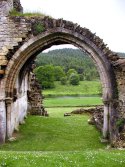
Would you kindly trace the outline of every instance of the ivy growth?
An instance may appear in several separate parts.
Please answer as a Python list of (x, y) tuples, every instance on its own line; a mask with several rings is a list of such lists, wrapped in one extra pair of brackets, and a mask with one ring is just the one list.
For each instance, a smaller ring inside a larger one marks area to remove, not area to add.
[(117, 127), (122, 127), (125, 123), (125, 119), (123, 118), (119, 119), (118, 119), (116, 123)]
[(43, 32), (45, 29), (45, 27), (41, 24), (43, 23), (38, 23), (36, 24), (35, 24), (34, 28), (35, 32), (35, 36), (36, 35)]

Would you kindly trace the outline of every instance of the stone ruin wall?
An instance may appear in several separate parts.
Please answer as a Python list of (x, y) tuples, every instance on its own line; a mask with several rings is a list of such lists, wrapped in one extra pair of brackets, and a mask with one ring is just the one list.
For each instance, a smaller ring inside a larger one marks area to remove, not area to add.
[[(11, 110), (11, 122), (7, 121), (10, 123), (9, 128), (8, 138), (9, 138), (14, 130), (14, 129), (18, 129), (19, 124), (21, 124), (24, 120), (24, 119), (26, 115), (29, 110), (30, 114), (37, 115), (41, 115), (48, 116), (48, 115), (44, 108), (42, 104), (42, 100), (41, 91), (40, 87), (31, 70), (25, 76), (22, 81), (22, 85), (19, 85), (19, 79), (17, 78), (14, 90), (16, 90), (14, 96), (13, 94), (13, 99), (6, 99), (6, 105), (7, 103), (9, 109), (7, 110)], [(31, 26), (26, 21), (24, 18), (19, 19), (19, 22), (17, 18), (17, 21), (12, 19), (7, 16), (2, 16), (4, 17), (0, 17), (0, 38), (2, 42), (0, 42), (0, 94), (0, 111), (1, 113), (6, 113), (5, 108), (5, 92), (2, 78), (3, 79), (5, 74), (5, 70), (8, 63), (11, 58), (11, 54), (12, 56), (20, 46), (30, 38)], [(6, 122), (1, 122), (0, 125), (2, 127), (3, 132), (0, 133), (2, 133), (6, 131), (5, 126), (6, 128)], [(6, 115), (4, 114), (2, 119), (5, 119)], [(1, 137), (3, 135), (1, 134), (0, 134)], [(14, 101), (12, 100), (15, 99)]]
[(35, 76), (32, 71), (28, 71), (23, 78), (20, 85), (20, 78), (17, 78), (14, 90), (14, 97), (13, 102), (11, 105), (11, 119), (9, 131), (10, 136), (8, 136), (8, 138), (10, 137), (14, 130), (18, 130), (18, 128), (19, 124), (23, 124), (24, 123), (24, 119), (26, 118), (28, 114), (33, 115), (35, 115), (48, 116), (47, 112), (44, 108), (42, 104), (42, 100), (43, 100), (41, 93), (41, 89), (39, 84), (37, 81)]
[[(116, 75), (118, 90), (118, 100), (117, 98), (115, 102), (114, 100), (114, 106), (117, 102), (116, 108), (117, 107), (120, 114), (118, 112), (119, 118), (125, 118), (125, 87), (124, 89), (125, 81), (125, 71), (123, 67), (124, 65), (123, 61), (121, 64), (119, 57), (111, 52), (104, 44), (102, 40), (101, 40), (93, 34), (87, 29), (84, 28), (84, 29), (79, 26), (67, 21), (60, 19), (57, 20), (46, 17), (41, 19), (42, 18), (35, 18), (27, 19), (23, 17), (9, 17), (5, 15), (9, 14), (6, 12), (12, 9), (13, 5), (15, 5), (15, 8), (19, 10), (17, 11), (22, 11), (22, 9), (19, 1), (13, 1), (9, 0), (11, 1), (0, 1), (0, 15), (4, 17), (0, 17), (0, 38), (2, 42), (0, 42), (0, 78), (3, 79), (5, 70), (8, 63), (11, 59), (14, 53), (32, 36), (38, 35), (35, 31), (34, 26), (38, 24), (39, 23), (43, 25), (44, 25), (44, 31), (55, 26), (59, 26), (63, 28), (66, 28), (74, 32), (75, 31), (81, 34), (86, 34), (87, 37), (93, 40), (93, 42), (97, 47), (101, 48), (105, 55), (106, 54), (108, 59), (111, 63), (114, 69)], [(18, 101), (23, 101), (27, 99), (30, 99), (30, 106), (34, 107), (34, 113), (36, 113), (36, 108), (42, 108), (42, 106), (37, 106), (37, 102), (33, 100), (33, 97), (36, 96), (36, 98), (40, 105), (40, 101), (39, 88), (38, 83), (33, 80), (34, 76), (33, 73), (30, 79), (31, 80), (30, 87), (34, 87), (34, 83), (35, 84), (37, 88), (30, 90), (28, 86), (29, 78), (26, 77), (22, 83), (26, 83), (24, 84), (27, 85), (26, 91), (25, 89), (21, 92), (25, 91), (24, 96), (21, 97), (21, 96), (17, 98), (13, 105), (14, 110), (13, 114), (12, 112), (13, 118), (13, 122), (15, 121), (13, 128), (14, 130), (20, 121), (21, 123), (24, 117), (25, 117), (27, 108), (28, 108), (29, 104), (25, 104), (24, 111), (19, 110), (18, 116), (17, 118), (15, 117), (16, 113), (14, 113), (18, 107), (19, 109), (20, 107), (20, 103), (19, 105)], [(1, 103), (0, 107), (1, 111), (5, 111), (5, 104), (3, 104), (1, 99), (0, 103)], [(3, 96), (1, 92), (0, 98), (4, 100), (4, 94), (3, 92)], [(0, 88), (2, 88), (2, 80), (0, 83)], [(20, 115), (21, 111), (24, 114)], [(18, 90), (18, 83), (16, 86)], [(36, 89), (37, 89), (37, 93), (36, 94)], [(28, 97), (27, 94), (27, 90), (28, 92)]]
[[(48, 18), (43, 19), (39, 18), (37, 19), (31, 18), (31, 20), (27, 19), (26, 19), (23, 17), (17, 18), (19, 17), (5, 17), (5, 18), (0, 20), (1, 24), (0, 23), (1, 29), (2, 30), (0, 33), (1, 37), (2, 37), (4, 42), (2, 43), (0, 43), (1, 48), (0, 52), (1, 56), (0, 57), (1, 61), (0, 62), (1, 67), (1, 71), (4, 75), (4, 70), (6, 67), (7, 63), (11, 58), (14, 52), (26, 41), (33, 35), (37, 35), (37, 32), (35, 32), (33, 25), (38, 24), (39, 22), (45, 26), (43, 27), (53, 27), (53, 23), (54, 25), (55, 21), (57, 22), (56, 24), (64, 24), (62, 23), (61, 22), (61, 20), (57, 20), (52, 19)], [(114, 68), (116, 72), (117, 78), (118, 87), (119, 91), (119, 99), (121, 102), (121, 98), (123, 100), (122, 96), (124, 88), (124, 83), (122, 84), (118, 84), (121, 83), (120, 81), (121, 77), (122, 77), (122, 82), (125, 82), (124, 81), (124, 73), (120, 73), (122, 72), (116, 69), (118, 68)], [(114, 67), (114, 62), (116, 63), (118, 59), (118, 57), (109, 53), (109, 58), (113, 65)], [(33, 96), (37, 96), (32, 92), (33, 93), (29, 92), (29, 98), (32, 99)], [(70, 27), (69, 28), (73, 29), (72, 25), (73, 24), (69, 22), (65, 24)], [(32, 101), (31, 107), (32, 106), (34, 106), (34, 109), (35, 109), (35, 101), (31, 100)], [(123, 105), (120, 103), (122, 106), (122, 107), (120, 106), (122, 113), (124, 112)], [(105, 52), (108, 52), (108, 50), (104, 49)], [(38, 97), (37, 95), (38, 99), (37, 98), (38, 102), (40, 97)], [(5, 31), (5, 26), (6, 28), (7, 31)], [(79, 31), (82, 31), (80, 28)], [(34, 114), (35, 114), (35, 110), (34, 110)], [(87, 29), (85, 30), (88, 31)], [(97, 41), (99, 42), (98, 39)], [(90, 32), (86, 32), (88, 33)], [(62, 21), (63, 22), (63, 19)], [(1, 75), (2, 77), (2, 74)]]
[(13, 0), (0, 0), (0, 16), (7, 16), (9, 13), (13, 8)]
[(14, 9), (18, 12), (23, 12), (23, 8), (20, 3), (20, 0), (0, 0), (0, 15), (7, 16), (12, 9)]
[(114, 64), (114, 68), (117, 82), (118, 92), (118, 98), (119, 96), (118, 103), (118, 116), (117, 125), (119, 132), (119, 139), (118, 143), (120, 148), (121, 146), (125, 147), (125, 141), (124, 143), (125, 139), (125, 58), (121, 58), (115, 63)]
[(3, 16), (5, 17), (0, 17), (0, 40), (1, 38), (0, 47), (0, 77), (1, 79), (3, 75), (4, 76), (5, 69), (8, 63), (11, 58), (11, 57), (22, 44), (26, 41), (27, 41), (28, 35), (28, 34), (31, 30), (29, 23), (26, 23), (25, 19), (22, 18), (19, 22), (15, 20), (15, 21), (9, 17), (7, 17)]
[(30, 71), (29, 76), (29, 89), (27, 91), (28, 99), (29, 107), (28, 111), (30, 115), (37, 115), (48, 116), (48, 114), (43, 105), (43, 97), (41, 87), (36, 78), (35, 73), (34, 75), (33, 71), (34, 70)]
[(16, 83), (15, 87), (14, 102), (13, 101), (11, 108), (12, 106), (11, 111), (11, 127), (10, 127), (11, 129), (10, 134), (14, 132), (13, 131), (18, 129), (19, 124), (22, 124), (24, 122), (24, 118), (27, 116), (28, 106), (28, 100), (27, 91), (29, 88), (29, 86), (28, 79), (29, 81), (28, 74), (26, 75), (25, 76), (22, 81), (22, 82), (21, 86), (19, 83), (19, 79), (18, 77)]

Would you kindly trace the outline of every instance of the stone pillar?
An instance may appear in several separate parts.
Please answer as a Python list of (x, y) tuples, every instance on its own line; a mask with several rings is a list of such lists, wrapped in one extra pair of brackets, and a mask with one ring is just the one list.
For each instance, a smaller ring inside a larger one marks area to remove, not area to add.
[(103, 137), (104, 139), (108, 139), (109, 135), (108, 137), (109, 133), (109, 105), (108, 101), (103, 101), (104, 103), (104, 111), (103, 124)]
[(0, 144), (1, 144), (5, 143), (6, 131), (6, 113), (5, 100), (4, 99), (0, 99)]
[(12, 98), (8, 98), (10, 97), (6, 98), (6, 111), (7, 109), (6, 116), (7, 121), (6, 119), (7, 124), (6, 127), (7, 125), (6, 130), (6, 138), (8, 139), (12, 137), (11, 123), (11, 117), (12, 103)]
[(109, 108), (109, 126), (110, 140), (111, 144), (115, 144), (117, 140), (118, 136), (118, 131), (117, 122), (116, 124), (118, 117), (117, 113), (118, 115), (118, 100), (112, 99), (112, 101), (110, 101)]

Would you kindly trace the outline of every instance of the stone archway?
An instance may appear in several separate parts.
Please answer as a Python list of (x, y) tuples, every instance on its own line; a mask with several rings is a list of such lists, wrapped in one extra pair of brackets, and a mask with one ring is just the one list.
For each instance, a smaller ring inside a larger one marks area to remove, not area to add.
[[(26, 92), (28, 88), (28, 77), (26, 71), (26, 67), (27, 63), (33, 60), (36, 54), (53, 45), (66, 44), (71, 44), (79, 48), (83, 51), (87, 52), (89, 56), (93, 59), (98, 70), (102, 84), (103, 90), (104, 113), (103, 136), (105, 139), (109, 135), (110, 142), (113, 143), (117, 140), (119, 140), (118, 133), (117, 120), (125, 119), (124, 113), (125, 93), (124, 89), (125, 81), (125, 69), (124, 71), (125, 64), (125, 60), (119, 58), (119, 56), (108, 49), (101, 39), (97, 36), (89, 31), (89, 30), (71, 22), (61, 19), (55, 19), (48, 17), (34, 17), (29, 18), (18, 16), (19, 17), (13, 16), (14, 17), (9, 16), (9, 12), (15, 7), (21, 13), (23, 9), (20, 3), (20, 0), (0, 0), (0, 13), (1, 17), (0, 22), (0, 33), (1, 37), (0, 42), (0, 143), (4, 143), (6, 137), (11, 137), (16, 124), (19, 124), (20, 120), (20, 113), (22, 121), (24, 119), (27, 108), (27, 97)], [(25, 104), (21, 103), (20, 93), (15, 91), (15, 86), (20, 86), (25, 96), (22, 96), (23, 100), (25, 100)], [(22, 83), (26, 86), (24, 90), (23, 85), (18, 84), (21, 71), (25, 71), (25, 75), (22, 75), (23, 81)], [(5, 30), (6, 26), (6, 32), (2, 34)], [(19, 94), (15, 97), (15, 94)], [(23, 106), (23, 111), (22, 108), (22, 104)]]
[(94, 61), (100, 75), (100, 77), (102, 84), (103, 90), (104, 112), (103, 136), (106, 139), (108, 135), (111, 142), (116, 140), (117, 136), (116, 125), (116, 120), (117, 111), (113, 103), (115, 102), (113, 101), (117, 99), (117, 94), (116, 90), (117, 90), (115, 77), (111, 62), (112, 59), (117, 61), (117, 56), (113, 55), (113, 54), (104, 44), (101, 39), (94, 34), (91, 33), (88, 29), (84, 28), (82, 28), (73, 23), (61, 20), (50, 19), (46, 18), (44, 24), (45, 29), (44, 32), (41, 32), (35, 36), (31, 37), (13, 54), (11, 59), (9, 61), (6, 70), (5, 78), (4, 80), (7, 111), (7, 118), (8, 116), (7, 125), (9, 130), (7, 130), (8, 136), (12, 136), (13, 129), (10, 130), (10, 120), (13, 101), (14, 89), (15, 83), (21, 69), (27, 60), (33, 57), (34, 59), (35, 54), (40, 52), (46, 48), (48, 48), (53, 45), (64, 44), (71, 44), (81, 49), (82, 50), (87, 52)]

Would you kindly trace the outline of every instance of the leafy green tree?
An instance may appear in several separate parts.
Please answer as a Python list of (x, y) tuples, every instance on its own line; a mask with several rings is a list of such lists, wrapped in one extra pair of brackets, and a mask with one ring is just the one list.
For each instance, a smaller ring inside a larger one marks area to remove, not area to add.
[(63, 68), (60, 66), (54, 66), (54, 71), (55, 79), (56, 81), (60, 81), (61, 78), (65, 76), (65, 74)]
[(84, 79), (90, 81), (95, 80), (99, 78), (99, 74), (98, 74), (97, 70), (93, 69), (95, 68), (89, 68), (91, 69), (87, 69), (84, 74)]
[(66, 85), (67, 83), (67, 77), (62, 77), (60, 81), (62, 85)]
[(67, 73), (68, 80), (70, 78), (71, 74), (77, 74), (77, 71), (74, 69), (69, 69)]
[(46, 66), (41, 66), (35, 69), (34, 71), (39, 82), (43, 89), (49, 88), (53, 88), (54, 86), (54, 79), (55, 81), (54, 74), (54, 66), (50, 65), (44, 65)]
[(36, 63), (37, 67), (39, 66), (43, 66), (47, 64), (50, 64), (56, 66), (61, 66), (64, 70), (66, 73), (70, 70), (68, 69), (74, 69), (76, 70), (78, 74), (84, 74), (84, 81), (87, 77), (87, 80), (94, 80), (99, 79), (99, 76), (96, 68), (93, 62), (86, 53), (83, 52), (78, 49), (65, 48), (63, 49), (59, 49), (50, 51), (47, 53), (41, 53), (37, 56)]
[(84, 75), (83, 74), (79, 74), (79, 78), (81, 82), (82, 81), (84, 80)]
[(79, 75), (76, 73), (72, 73), (69, 78), (69, 83), (72, 85), (79, 85), (79, 80), (80, 82)]
[(85, 76), (85, 78), (84, 79), (88, 81), (91, 81), (92, 79), (91, 74), (90, 76), (90, 72), (88, 72)]

